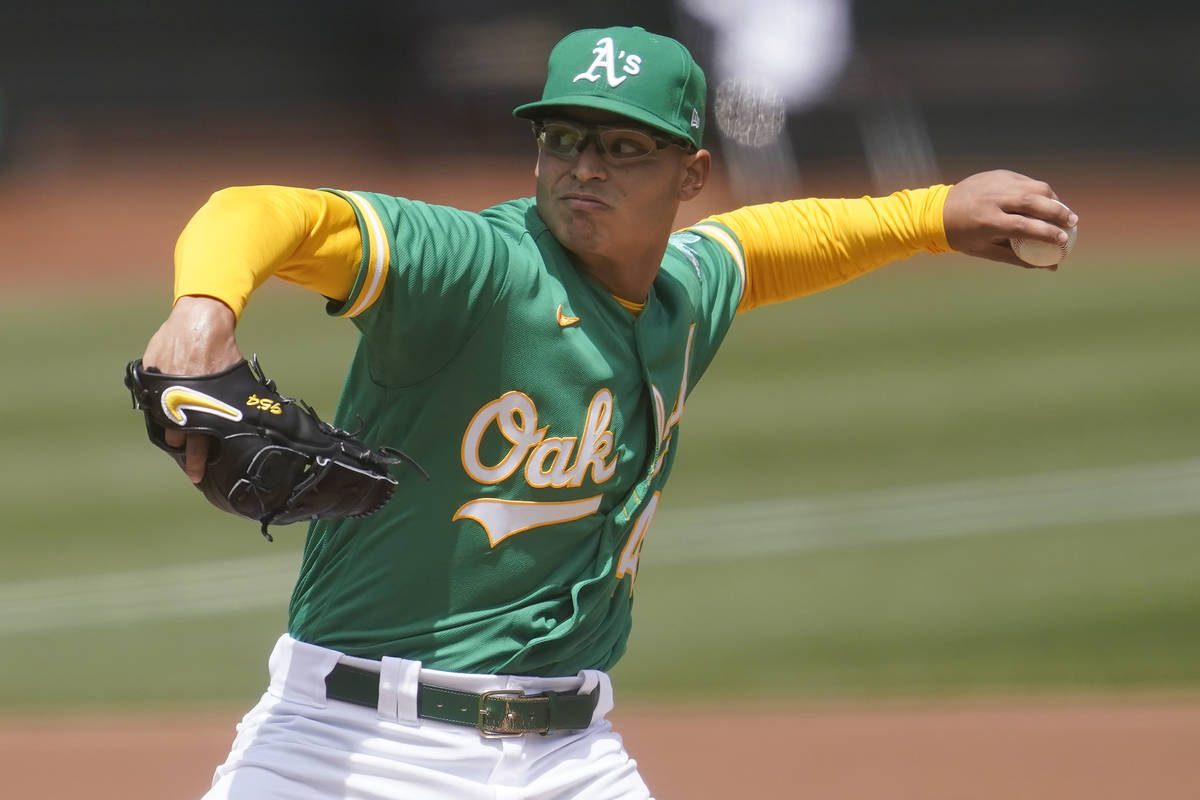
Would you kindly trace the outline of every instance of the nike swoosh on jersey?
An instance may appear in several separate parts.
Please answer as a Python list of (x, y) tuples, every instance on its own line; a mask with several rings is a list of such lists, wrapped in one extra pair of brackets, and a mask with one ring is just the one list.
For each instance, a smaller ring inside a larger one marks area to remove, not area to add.
[(546, 502), (514, 501), (491, 498), (476, 499), (465, 504), (452, 516), (454, 521), (465, 518), (474, 520), (484, 528), (492, 547), (511, 535), (533, 528), (577, 520), (595, 513), (600, 507), (602, 495), (597, 495), (583, 500), (564, 502)]
[(562, 327), (567, 327), (575, 324), (581, 321), (579, 317), (564, 315), (562, 305), (560, 304), (557, 309), (556, 316), (558, 324)]
[(218, 399), (192, 389), (180, 386), (171, 386), (161, 394), (161, 406), (166, 416), (180, 425), (187, 424), (187, 410), (203, 412), (235, 421), (240, 421), (243, 416), (240, 410)]

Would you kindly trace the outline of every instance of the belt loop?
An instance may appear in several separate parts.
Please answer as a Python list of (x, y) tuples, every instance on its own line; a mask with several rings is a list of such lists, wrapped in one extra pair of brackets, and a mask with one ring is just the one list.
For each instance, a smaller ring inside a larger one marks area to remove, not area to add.
[(290, 701), (321, 708), (326, 706), (325, 678), (337, 663), (339, 654), (335, 651), (299, 641), (284, 633), (278, 640), (269, 658), (270, 684), (268, 690), (272, 695)]
[(595, 708), (593, 712), (591, 721), (593, 725), (603, 721), (615, 705), (614, 694), (610, 676), (606, 672), (598, 670), (583, 670), (578, 673), (583, 682), (577, 694), (590, 694), (599, 687), (599, 697)]
[(377, 711), (381, 719), (408, 725), (418, 725), (418, 697), (421, 662), (391, 657), (382, 657)]

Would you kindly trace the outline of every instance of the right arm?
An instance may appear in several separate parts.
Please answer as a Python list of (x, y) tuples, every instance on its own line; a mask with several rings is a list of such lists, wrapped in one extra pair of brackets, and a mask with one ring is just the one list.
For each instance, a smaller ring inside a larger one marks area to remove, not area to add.
[[(143, 356), (143, 364), (169, 374), (196, 375), (217, 372), (243, 358), (235, 338), (235, 326), (252, 292), (273, 274), (339, 301), (349, 297), (362, 256), (362, 242), (355, 213), (348, 201), (332, 193), (281, 187), (233, 187), (215, 193), (191, 220), (179, 238), (175, 253), (175, 303), (169, 316), (152, 337)], [(193, 483), (202, 480), (207, 450), (207, 437), (167, 431), (167, 444), (187, 447), (186, 472)]]

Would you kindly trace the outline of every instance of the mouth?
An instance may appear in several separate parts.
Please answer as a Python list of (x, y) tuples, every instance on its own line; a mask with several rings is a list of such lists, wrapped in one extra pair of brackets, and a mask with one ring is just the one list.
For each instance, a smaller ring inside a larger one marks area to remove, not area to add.
[(610, 208), (609, 204), (599, 197), (590, 193), (582, 192), (567, 192), (560, 195), (560, 200), (570, 208), (578, 210), (601, 210)]

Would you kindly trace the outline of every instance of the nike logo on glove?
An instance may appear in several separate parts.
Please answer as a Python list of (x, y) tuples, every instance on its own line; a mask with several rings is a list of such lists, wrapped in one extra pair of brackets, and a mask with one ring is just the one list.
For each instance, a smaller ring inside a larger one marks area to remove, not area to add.
[(204, 393), (180, 386), (171, 386), (161, 394), (161, 403), (164, 413), (172, 420), (181, 426), (187, 423), (186, 410), (200, 411), (240, 422), (243, 416), (240, 410)]
[(562, 327), (567, 327), (575, 324), (581, 321), (579, 317), (564, 315), (562, 305), (560, 304), (557, 309), (556, 315), (558, 324)]

